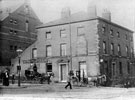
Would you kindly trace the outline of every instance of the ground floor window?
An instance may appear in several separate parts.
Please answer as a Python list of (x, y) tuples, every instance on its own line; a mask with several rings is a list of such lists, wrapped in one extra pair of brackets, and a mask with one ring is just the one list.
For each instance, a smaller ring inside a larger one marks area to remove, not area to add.
[(52, 72), (52, 63), (47, 63), (46, 66), (46, 72)]
[(82, 61), (84, 62), (79, 62), (80, 77), (82, 77), (80, 78), (87, 77), (87, 68), (86, 61)]

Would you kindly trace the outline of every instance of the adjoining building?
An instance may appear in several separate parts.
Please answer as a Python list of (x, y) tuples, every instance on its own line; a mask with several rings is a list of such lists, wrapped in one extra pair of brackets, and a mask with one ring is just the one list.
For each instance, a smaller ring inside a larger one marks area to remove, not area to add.
[[(86, 14), (86, 12), (82, 12), (76, 13), (71, 15), (70, 10), (68, 9), (63, 9), (61, 13), (61, 18), (57, 20), (44, 24), (38, 27), (37, 28), (38, 34), (38, 38), (36, 42), (36, 44), (33, 44), (34, 46), (29, 47), (29, 55), (27, 54), (22, 53), (22, 75), (26, 69), (30, 68), (30, 66), (31, 62), (37, 64), (38, 72), (42, 73), (45, 72), (43, 73), (49, 72), (47, 73), (53, 72), (55, 75), (56, 80), (57, 80), (61, 82), (67, 81), (66, 80), (67, 75), (70, 70), (73, 70), (75, 74), (78, 73), (82, 78), (84, 72), (84, 77), (103, 75), (104, 74), (110, 78), (111, 79), (116, 79), (116, 78), (128, 75), (132, 75), (133, 77), (135, 69), (134, 69), (133, 62), (132, 62), (134, 57), (133, 54), (133, 31), (130, 30), (126, 28), (115, 23), (111, 22), (111, 13), (108, 11), (103, 12), (102, 17), (98, 17), (96, 13), (96, 8), (94, 7), (88, 7), (88, 10)], [(13, 62), (16, 66), (17, 62), (17, 61), (14, 60)], [(16, 71), (16, 67), (15, 65), (14, 67), (14, 71)], [(28, 56), (30, 57), (29, 59)]]
[(19, 48), (22, 48), (20, 49), (24, 50), (36, 41), (37, 37), (36, 26), (42, 24), (39, 19), (36, 15), (31, 7), (29, 2), (28, 1), (28, 0), (8, 0), (4, 0), (0, 1), (0, 66), (12, 66), (11, 63), (11, 59), (17, 57), (17, 52), (15, 51)]

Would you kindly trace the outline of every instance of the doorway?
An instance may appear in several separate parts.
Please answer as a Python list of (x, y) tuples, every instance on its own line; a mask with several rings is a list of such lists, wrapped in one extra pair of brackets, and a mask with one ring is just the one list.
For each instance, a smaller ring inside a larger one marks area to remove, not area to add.
[(60, 64), (59, 69), (59, 80), (62, 82), (66, 82), (67, 81), (68, 69), (68, 64)]

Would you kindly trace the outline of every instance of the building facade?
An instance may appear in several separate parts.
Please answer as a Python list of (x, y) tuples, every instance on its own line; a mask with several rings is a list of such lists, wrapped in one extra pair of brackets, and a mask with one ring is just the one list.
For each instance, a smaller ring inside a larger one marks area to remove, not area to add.
[(32, 57), (28, 59), (24, 59), (24, 57), (22, 54), (22, 66), (26, 66), (27, 64), (27, 67), (23, 67), (23, 71), (29, 68), (28, 66), (30, 66), (31, 62), (37, 64), (38, 68), (39, 73), (48, 73), (53, 72), (55, 75), (56, 80), (63, 82), (65, 81), (69, 71), (73, 70), (74, 74), (79, 74), (79, 77), (88, 77), (101, 75), (105, 74), (107, 76), (111, 79), (115, 79), (122, 76), (127, 75), (131, 75), (133, 76), (135, 69), (134, 70), (132, 61), (134, 57), (133, 56), (133, 32), (130, 30), (124, 27), (119, 25), (112, 22), (111, 21), (111, 17), (110, 12), (104, 12), (102, 18), (97, 16), (96, 11), (96, 10), (97, 9), (89, 7), (87, 13), (83, 12), (76, 13), (71, 15), (69, 9), (63, 9), (61, 13), (61, 18), (57, 20), (44, 24), (38, 27), (37, 26), (38, 36), (36, 43), (37, 43), (36, 47), (31, 47), (31, 53), (29, 54), (33, 54), (36, 56), (30, 56)]
[[(17, 0), (14, 0), (10, 1), (1, 1), (0, 4), (1, 4), (0, 11), (0, 66), (11, 66), (11, 59), (17, 57), (17, 52), (15, 51), (19, 48), (22, 48), (20, 49), (24, 50), (29, 46), (36, 41), (37, 37), (36, 26), (41, 24), (40, 20), (38, 18), (32, 9), (29, 3), (25, 0), (25, 2), (23, 1)], [(3, 6), (5, 5), (5, 2), (7, 6)]]

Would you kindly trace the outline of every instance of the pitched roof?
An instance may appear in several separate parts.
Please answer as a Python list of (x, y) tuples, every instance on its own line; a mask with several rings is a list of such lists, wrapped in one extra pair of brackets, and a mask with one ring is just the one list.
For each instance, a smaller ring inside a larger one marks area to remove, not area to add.
[(40, 23), (40, 20), (39, 19), (35, 13), (32, 9), (28, 2), (25, 1), (27, 0), (4, 0), (0, 2), (0, 21), (2, 21), (9, 16), (9, 13), (12, 13), (16, 11), (21, 7), (27, 4), (29, 5), (30, 12), (30, 16), (34, 18), (39, 20)]
[(61, 18), (50, 22), (45, 24), (43, 24), (37, 27), (38, 28), (46, 27), (51, 26), (57, 25), (66, 24), (70, 22), (75, 22), (89, 19), (94, 19), (94, 17), (90, 17), (92, 18), (88, 17), (88, 14), (86, 12), (80, 11), (82, 12), (75, 13), (70, 16), (70, 18)]
[(37, 27), (37, 29), (40, 28), (50, 27), (60, 25), (72, 23), (85, 21), (97, 19), (102, 20), (106, 22), (116, 26), (124, 29), (133, 33), (133, 31), (127, 28), (115, 23), (101, 17), (97, 16), (93, 17), (95, 16), (89, 16), (87, 12), (77, 12), (79, 13), (75, 13), (70, 16), (70, 20), (69, 18), (62, 18), (46, 23), (41, 25)]
[(4, 0), (0, 2), (0, 19), (1, 21), (8, 17), (9, 13), (12, 13), (20, 7), (24, 2), (23, 0)]

